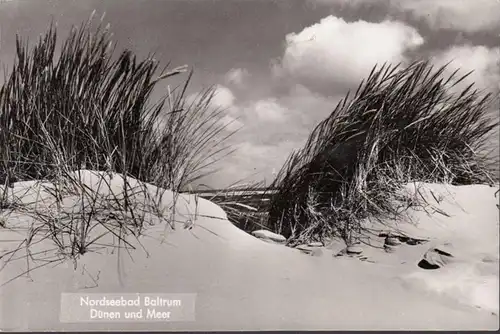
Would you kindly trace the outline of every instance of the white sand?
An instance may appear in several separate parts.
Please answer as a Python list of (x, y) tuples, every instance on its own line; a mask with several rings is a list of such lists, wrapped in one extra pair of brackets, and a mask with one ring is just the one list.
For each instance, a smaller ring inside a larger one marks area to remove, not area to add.
[[(140, 240), (150, 256), (135, 242), (138, 247), (131, 255), (103, 250), (99, 253), (87, 253), (79, 260), (76, 272), (71, 261), (56, 267), (46, 266), (32, 271), (29, 279), (23, 276), (0, 288), (0, 328), (4, 330), (210, 330), (337, 329), (498, 329), (499, 317), (491, 314), (498, 304), (498, 286), (498, 271), (490, 270), (485, 262), (461, 264), (467, 271), (451, 268), (432, 272), (419, 269), (416, 264), (429, 245), (405, 246), (392, 255), (376, 250), (367, 250), (376, 263), (364, 262), (350, 258), (334, 258), (327, 252), (321, 257), (306, 256), (297, 250), (259, 240), (231, 225), (221, 208), (211, 202), (181, 194), (176, 206), (178, 223), (175, 231), (168, 230), (166, 242), (161, 243), (166, 224), (156, 220), (157, 224), (148, 227)], [(86, 323), (68, 324), (59, 322), (61, 292), (141, 293), (197, 293), (196, 320), (192, 322), (146, 323)], [(465, 245), (472, 248), (467, 254), (473, 259), (488, 258), (498, 267), (498, 212), (493, 195), (496, 188), (474, 186), (470, 187), (452, 187), (457, 199), (467, 212), (463, 212), (450, 204), (447, 208), (456, 214), (447, 220), (448, 225), (441, 224), (440, 234), (436, 234), (432, 219), (421, 213), (416, 213), (422, 225), (411, 232), (439, 235), (435, 242), (448, 238), (462, 250)], [(23, 198), (23, 202), (51, 203), (48, 193), (36, 199), (37, 190), (33, 183), (16, 183), (13, 192), (31, 189)], [(26, 260), (9, 261), (0, 273), (0, 282), (4, 283), (26, 268)], [(21, 231), (0, 230), (2, 252), (15, 244), (9, 241), (25, 238)], [(8, 226), (26, 227), (30, 220), (25, 216), (12, 214), (7, 222)], [(174, 194), (166, 190), (161, 206), (168, 213)], [(34, 247), (32, 251), (53, 248), (52, 242), (45, 240)], [(121, 176), (114, 176), (113, 191), (119, 191)], [(82, 171), (90, 185), (95, 178), (90, 171)], [(192, 229), (184, 229), (189, 218), (195, 223)], [(68, 206), (77, 198), (67, 198)], [(432, 185), (442, 190), (443, 186)]]

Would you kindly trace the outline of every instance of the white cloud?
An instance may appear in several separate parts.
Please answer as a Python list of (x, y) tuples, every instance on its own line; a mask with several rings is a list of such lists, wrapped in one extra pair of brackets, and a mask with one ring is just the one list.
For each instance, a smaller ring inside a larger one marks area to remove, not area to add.
[(236, 99), (234, 95), (230, 89), (224, 86), (220, 85), (219, 84), (216, 88), (213, 98), (211, 102), (214, 107), (226, 109), (231, 107), (233, 106)]
[(468, 32), (473, 32), (491, 30), (500, 28), (500, 1), (494, 0), (392, 0), (312, 0), (313, 3), (334, 4), (340, 4), (345, 6), (356, 7), (366, 4), (380, 5), (387, 6), (390, 13), (408, 13), (417, 19), (425, 20), (432, 29), (450, 29)]
[[(222, 114), (219, 116), (218, 123), (223, 126), (225, 126), (225, 130), (232, 132), (241, 129), (244, 125), (238, 117), (239, 109), (235, 96), (229, 88), (218, 84), (215, 88), (214, 94), (210, 102), (209, 108), (213, 109), (222, 110)], [(200, 92), (188, 95), (185, 102), (189, 105), (194, 103), (196, 104), (202, 97)]]
[(231, 132), (240, 130), (243, 126), (244, 124), (238, 119), (230, 115), (224, 115), (220, 120), (219, 122), (226, 127), (225, 128), (225, 129)]
[(226, 73), (225, 78), (225, 82), (229, 84), (232, 84), (238, 86), (242, 86), (244, 83), (245, 79), (249, 77), (249, 73), (247, 69), (243, 68), (233, 68)]
[(268, 122), (279, 122), (284, 121), (287, 115), (288, 110), (282, 106), (278, 103), (277, 103), (276, 99), (267, 99), (265, 100), (260, 100), (251, 106), (251, 111), (255, 113), (259, 121)]
[(318, 91), (318, 87), (329, 87), (332, 83), (343, 84), (349, 86), (356, 85), (369, 74), (374, 65), (386, 62), (404, 62), (406, 52), (423, 44), (424, 40), (415, 29), (400, 22), (386, 21), (378, 23), (372, 23), (364, 21), (348, 22), (333, 16), (327, 16), (317, 23), (304, 29), (298, 33), (291, 33), (286, 36), (286, 47), (279, 66), (275, 66), (275, 73), (281, 78), (287, 76), (313, 90)]
[(490, 92), (496, 93), (500, 92), (500, 48), (488, 48), (484, 46), (479, 46), (463, 45), (461, 46), (454, 46), (434, 56), (432, 62), (438, 66), (441, 66), (451, 61), (447, 69), (448, 74), (458, 69), (461, 71), (457, 73), (457, 78), (471, 71), (473, 71), (464, 82), (457, 85), (456, 89), (462, 89), (474, 81), (476, 88), (486, 90)]
[(312, 92), (305, 87), (300, 85), (295, 85), (287, 94), (274, 98), (266, 98), (248, 102), (242, 105), (238, 105), (236, 109), (238, 115), (242, 118), (245, 125), (240, 134), (243, 141), (253, 141), (261, 143), (268, 144), (289, 140), (300, 140), (305, 139), (315, 125), (329, 115), (340, 98), (328, 98)]
[[(214, 90), (214, 94), (210, 102), (209, 107), (215, 109), (223, 109), (225, 114), (233, 114), (237, 113), (236, 99), (234, 95), (230, 89), (226, 87), (221, 85), (217, 85)], [(202, 92), (198, 92), (188, 95), (186, 98), (186, 103), (189, 105), (196, 103), (203, 97)]]
[(326, 98), (312, 92), (300, 85), (296, 85), (288, 94), (274, 98), (268, 98), (249, 102), (244, 105), (238, 105), (237, 109), (245, 125), (231, 140), (233, 145), (238, 150), (228, 159), (224, 160), (224, 179), (219, 181), (228, 184), (246, 176), (259, 180), (266, 178), (269, 182), (272, 178), (272, 170), (278, 171), (292, 150), (302, 147), (310, 132), (318, 122), (322, 120), (331, 113), (338, 99)]

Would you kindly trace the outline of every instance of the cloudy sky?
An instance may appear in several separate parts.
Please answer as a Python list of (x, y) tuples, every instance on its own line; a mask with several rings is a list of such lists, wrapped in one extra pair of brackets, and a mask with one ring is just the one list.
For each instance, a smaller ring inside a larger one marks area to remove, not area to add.
[(217, 94), (213, 104), (227, 109), (223, 122), (227, 122), (229, 130), (240, 129), (230, 142), (238, 150), (220, 165), (221, 171), (204, 181), (214, 187), (223, 187), (241, 179), (270, 181), (292, 150), (300, 147), (314, 126), (328, 115), (349, 89), (355, 88), (375, 64), (385, 62), (406, 63), (415, 59), (429, 58), (438, 65), (453, 61), (450, 70), (459, 67), (465, 72), (475, 70), (471, 78), (479, 87), (496, 93), (500, 91), (500, 0), (492, 0), (222, 0), (0, 0), (0, 64), (8, 68), (12, 64), (16, 33), (33, 41), (46, 29), (52, 19), (57, 22), (59, 36), (66, 36), (70, 27), (86, 20), (95, 8), (98, 17), (105, 13), (105, 22), (109, 23), (119, 48), (129, 48), (142, 57), (153, 51), (162, 63), (170, 62), (174, 65), (188, 65), (196, 71), (189, 93), (195, 93), (211, 85), (217, 85)]

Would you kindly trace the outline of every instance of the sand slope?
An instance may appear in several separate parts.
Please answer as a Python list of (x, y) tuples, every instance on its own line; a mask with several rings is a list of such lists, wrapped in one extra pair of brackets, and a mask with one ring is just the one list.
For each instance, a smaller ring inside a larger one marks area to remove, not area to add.
[[(22, 277), (0, 288), (0, 327), (4, 330), (103, 330), (107, 329), (122, 330), (183, 330), (362, 329), (498, 329), (498, 318), (488, 310), (480, 309), (436, 293), (436, 289), (430, 289), (427, 276), (423, 279), (417, 275), (429, 275), (413, 264), (405, 267), (393, 262), (368, 263), (346, 258), (333, 258), (330, 253), (318, 258), (307, 256), (296, 250), (264, 242), (236, 228), (230, 223), (222, 209), (213, 203), (187, 195), (180, 195), (176, 207), (178, 220), (175, 231), (168, 228), (166, 240), (162, 242), (166, 224), (151, 216), (156, 223), (146, 229), (140, 245), (135, 241), (131, 242), (139, 248), (129, 255), (126, 251), (106, 250), (86, 254), (80, 259), (76, 271), (71, 262), (56, 266), (45, 266), (30, 273), (31, 278)], [(67, 324), (59, 322), (60, 296), (61, 292), (103, 292), (197, 293), (196, 322), (151, 323)], [(0, 273), (2, 283), (21, 272), (26, 265), (24, 260), (8, 262)], [(0, 230), (2, 251), (14, 244), (6, 241), (22, 238), (21, 231)], [(29, 218), (13, 214), (8, 219), (8, 226), (26, 226)], [(34, 200), (38, 191), (32, 190), (25, 195), (23, 201), (40, 203), (44, 197), (49, 206), (50, 196), (46, 194)], [(165, 190), (161, 205), (167, 213), (175, 195)], [(13, 190), (33, 189), (34, 183), (17, 183)], [(487, 192), (484, 188), (470, 187), (466, 191), (486, 196)], [(89, 171), (82, 171), (90, 185), (96, 177)], [(114, 191), (120, 187), (120, 176), (114, 176), (112, 186)], [(36, 245), (41, 250), (52, 247), (48, 240)], [(184, 229), (186, 220), (193, 220), (193, 229)], [(477, 211), (484, 211), (483, 202), (477, 200)], [(416, 258), (421, 249), (408, 251)], [(478, 250), (491, 252), (493, 246)], [(422, 285), (410, 283), (416, 281), (428, 282)], [(489, 239), (498, 243), (498, 235)], [(381, 260), (384, 255), (377, 253)], [(498, 284), (498, 271), (495, 277)]]
[[(415, 207), (408, 210), (409, 220), (385, 220), (383, 226), (377, 226), (381, 231), (390, 227), (412, 237), (426, 239), (430, 242), (421, 245), (400, 247), (395, 254), (382, 254), (372, 250), (372, 257), (386, 263), (398, 264), (399, 276), (407, 286), (418, 291), (433, 293), (464, 305), (470, 305), (499, 315), (499, 210), (497, 206), (499, 202), (499, 194), (494, 195), (499, 186), (491, 187), (486, 185), (458, 186), (417, 183), (407, 185), (405, 192), (414, 194), (418, 192), (418, 196), (428, 204), (424, 207)], [(416, 270), (414, 265), (422, 259), (425, 252), (434, 247), (447, 250), (453, 254), (452, 262), (438, 270)]]

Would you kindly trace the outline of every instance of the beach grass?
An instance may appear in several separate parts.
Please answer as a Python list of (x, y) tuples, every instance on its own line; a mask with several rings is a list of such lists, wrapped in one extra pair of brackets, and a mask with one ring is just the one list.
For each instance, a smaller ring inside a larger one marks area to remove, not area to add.
[[(186, 96), (192, 73), (185, 67), (161, 67), (152, 54), (141, 60), (129, 50), (125, 49), (117, 53), (110, 29), (101, 22), (95, 27), (92, 17), (79, 27), (74, 27), (66, 38), (59, 42), (57, 29), (53, 23), (32, 47), (17, 35), (14, 65), (5, 71), (5, 81), (0, 90), (0, 201), (4, 215), (14, 212), (33, 218), (33, 222), (23, 227), (26, 237), (11, 249), (2, 254), (3, 259), (24, 258), (18, 252), (25, 250), (24, 259), (34, 259), (33, 246), (42, 240), (49, 239), (53, 241), (52, 257), (43, 259), (44, 264), (68, 258), (73, 260), (90, 251), (106, 237), (113, 236), (113, 241), (105, 246), (120, 248), (128, 244), (126, 236), (140, 237), (144, 227), (151, 219), (147, 212), (170, 222), (176, 221), (175, 203), (178, 197), (172, 199), (172, 213), (158, 212), (161, 195), (148, 192), (137, 181), (172, 191), (177, 194), (199, 179), (213, 172), (213, 164), (232, 151), (224, 142), (232, 133), (221, 121), (225, 110), (214, 108), (212, 102), (216, 87), (207, 88), (193, 98)], [(50, 199), (51, 205), (21, 202), (22, 194), (13, 193), (17, 186), (26, 182), (39, 190), (34, 196), (40, 200), (41, 192)], [(153, 100), (155, 90), (162, 90), (159, 84), (180, 75), (186, 76), (181, 85), (164, 89), (157, 100)], [(82, 179), (81, 170), (95, 172), (97, 187), (90, 187)], [(78, 211), (64, 206), (69, 197), (79, 204)], [(102, 196), (102, 190), (118, 187), (119, 191)], [(147, 211), (142, 203), (147, 199), (150, 203)], [(135, 186), (129, 186), (129, 180), (134, 180)], [(112, 180), (118, 176), (121, 181)]]
[(215, 91), (214, 87), (207, 89), (190, 101), (185, 97), (192, 73), (188, 74), (184, 83), (177, 87), (165, 89), (158, 100), (152, 102), (152, 93), (163, 81), (187, 71), (185, 66), (170, 69), (161, 67), (152, 54), (141, 61), (127, 49), (116, 54), (109, 29), (101, 24), (94, 30), (90, 20), (78, 28), (74, 27), (57, 52), (57, 30), (52, 24), (32, 49), (18, 35), (15, 64), (6, 75), (6, 80), (0, 91), (0, 142), (2, 154), (1, 182), (52, 179), (62, 165), (74, 171), (81, 168), (126, 174), (142, 181), (178, 191), (207, 173), (207, 168), (230, 151), (228, 146), (221, 145), (227, 135), (220, 120), (224, 111), (212, 108), (210, 103)]
[(354, 244), (363, 232), (363, 219), (398, 214), (393, 202), (403, 184), (416, 181), (446, 183), (461, 185), (484, 183), (494, 183), (494, 170), (498, 168), (498, 160), (491, 153), (491, 137), (498, 128), (498, 116), (492, 110), (496, 96), (475, 90), (473, 84), (457, 91), (457, 85), (467, 79), (469, 74), (457, 76), (458, 70), (448, 77), (444, 75), (447, 65), (435, 69), (428, 61), (418, 61), (405, 67), (388, 65), (375, 66), (366, 80), (361, 83), (352, 97), (348, 94), (327, 118), (317, 125), (310, 135), (304, 147), (292, 153), (270, 187), (277, 189), (271, 200), (267, 224), (268, 228), (285, 236), (288, 240), (289, 245), (335, 236), (343, 238), (347, 244)]

